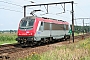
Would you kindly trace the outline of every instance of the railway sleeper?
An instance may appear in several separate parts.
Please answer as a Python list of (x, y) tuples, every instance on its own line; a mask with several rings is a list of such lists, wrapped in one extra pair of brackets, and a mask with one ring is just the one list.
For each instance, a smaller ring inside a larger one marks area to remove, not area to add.
[(5, 60), (10, 58), (8, 54), (9, 53), (2, 53), (4, 54), (0, 54), (0, 59)]

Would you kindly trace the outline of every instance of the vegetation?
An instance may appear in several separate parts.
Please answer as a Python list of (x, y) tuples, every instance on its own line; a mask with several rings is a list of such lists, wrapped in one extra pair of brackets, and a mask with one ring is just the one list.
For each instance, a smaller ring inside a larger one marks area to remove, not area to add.
[(18, 31), (16, 30), (3, 30), (1, 31), (0, 29), (0, 33), (16, 33)]
[[(83, 33), (84, 32), (85, 33), (90, 32), (90, 26), (83, 26), (85, 27), (81, 26), (74, 26), (74, 31), (77, 33)], [(72, 27), (72, 25), (69, 26)]]
[[(83, 35), (83, 33), (79, 33), (78, 35), (78, 33), (74, 33), (74, 36)], [(86, 34), (85, 32), (84, 34)]]
[(16, 33), (0, 33), (0, 45), (6, 43), (13, 44), (11, 43), (16, 43), (15, 38), (16, 40), (17, 35), (16, 37)]
[[(60, 46), (56, 46), (54, 50), (50, 51), (40, 54), (35, 53), (35, 52), (30, 55), (23, 60), (90, 60), (90, 38), (88, 39), (86, 39), (73, 44), (71, 44)], [(19, 59), (22, 60), (24, 59)]]

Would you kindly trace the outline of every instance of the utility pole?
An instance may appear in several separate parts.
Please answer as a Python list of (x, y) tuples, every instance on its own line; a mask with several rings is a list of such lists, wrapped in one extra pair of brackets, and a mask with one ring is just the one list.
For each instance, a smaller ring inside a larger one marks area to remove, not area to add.
[(86, 24), (89, 24), (90, 24), (90, 23), (86, 23), (85, 22), (86, 26), (87, 29), (88, 27), (87, 32), (89, 32), (89, 25)]
[(84, 34), (84, 24), (85, 24), (84, 20), (89, 19), (90, 21), (90, 18), (78, 18), (76, 19), (83, 20), (83, 36)]
[(74, 2), (72, 0), (72, 32), (73, 42), (74, 44), (74, 13), (73, 4)]
[(83, 36), (84, 34), (84, 18), (83, 20)]
[[(90, 25), (89, 25), (89, 33), (90, 33)], [(90, 24), (90, 23), (89, 23)]]

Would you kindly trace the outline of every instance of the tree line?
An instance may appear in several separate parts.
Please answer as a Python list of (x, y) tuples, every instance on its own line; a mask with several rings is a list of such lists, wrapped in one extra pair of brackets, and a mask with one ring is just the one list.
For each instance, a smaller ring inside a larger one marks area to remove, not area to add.
[(18, 31), (16, 30), (0, 30), (0, 33), (16, 33)]

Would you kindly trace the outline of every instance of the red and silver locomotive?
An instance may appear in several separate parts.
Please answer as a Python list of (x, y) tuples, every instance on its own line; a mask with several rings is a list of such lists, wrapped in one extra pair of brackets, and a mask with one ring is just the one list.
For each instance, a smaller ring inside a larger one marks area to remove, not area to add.
[(23, 46), (27, 46), (28, 45), (32, 46), (32, 45), (40, 43), (38, 44), (43, 43), (44, 43), (52, 41), (56, 39), (61, 39), (62, 38), (69, 39), (70, 38), (70, 34), (68, 33), (69, 31), (70, 26), (68, 22), (60, 20), (53, 19), (49, 18), (39, 17), (32, 16), (29, 16), (22, 18), (20, 22), (17, 35), (19, 36), (15, 39)]

